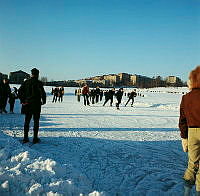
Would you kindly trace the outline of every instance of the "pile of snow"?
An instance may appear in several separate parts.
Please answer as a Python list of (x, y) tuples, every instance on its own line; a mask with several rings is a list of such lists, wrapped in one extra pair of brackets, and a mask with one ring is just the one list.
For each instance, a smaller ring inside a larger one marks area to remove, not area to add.
[(81, 191), (76, 187), (70, 179), (64, 180), (68, 169), (71, 170), (70, 166), (60, 164), (51, 159), (45, 157), (41, 157), (41, 154), (27, 146), (23, 145), (18, 141), (0, 132), (0, 181), (1, 185), (0, 190), (0, 195), (26, 195), (28, 192), (28, 195), (41, 195), (45, 193), (45, 195), (80, 195)]

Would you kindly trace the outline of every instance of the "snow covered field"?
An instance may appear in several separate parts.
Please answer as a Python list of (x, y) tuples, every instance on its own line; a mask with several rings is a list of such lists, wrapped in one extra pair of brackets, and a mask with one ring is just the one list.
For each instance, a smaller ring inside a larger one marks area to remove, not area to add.
[[(95, 196), (145, 196), (182, 195), (182, 176), (187, 164), (187, 154), (182, 151), (180, 136), (178, 128), (179, 106), (182, 95), (182, 92), (187, 92), (187, 88), (171, 88), (141, 89), (140, 92), (145, 97), (139, 96), (135, 98), (134, 108), (129, 105), (123, 107), (128, 99), (124, 96), (119, 111), (114, 106), (110, 108), (109, 103), (103, 107), (103, 101), (99, 103), (89, 106), (83, 106), (83, 97), (79, 103), (74, 95), (75, 88), (65, 88), (64, 102), (60, 103), (52, 103), (51, 87), (45, 87), (47, 94), (47, 104), (42, 107), (39, 136), (42, 143), (33, 145), (29, 144), (22, 145), (19, 141), (23, 136), (23, 127), (24, 115), (19, 114), (21, 106), (18, 100), (15, 105), (15, 114), (0, 114), (0, 196), (7, 196), (44, 195), (53, 196), (67, 195), (72, 196), (84, 195)], [(31, 141), (33, 133), (31, 123), (30, 136)]]

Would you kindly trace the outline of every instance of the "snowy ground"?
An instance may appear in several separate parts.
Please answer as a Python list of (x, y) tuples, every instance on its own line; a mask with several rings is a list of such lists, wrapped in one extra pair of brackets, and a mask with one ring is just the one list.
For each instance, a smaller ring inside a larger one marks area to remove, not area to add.
[[(80, 195), (99, 196), (145, 196), (180, 195), (183, 193), (182, 186), (182, 176), (187, 164), (187, 154), (182, 151), (178, 127), (179, 107), (180, 102), (183, 92), (187, 92), (187, 88), (158, 88), (149, 90), (145, 89), (140, 91), (144, 97), (140, 96), (136, 97), (134, 107), (129, 106), (125, 107), (124, 106), (128, 98), (124, 97), (119, 111), (114, 106), (110, 108), (109, 103), (103, 107), (103, 102), (88, 106), (83, 106), (83, 98), (79, 104), (74, 94), (75, 88), (65, 88), (65, 94), (63, 103), (52, 103), (51, 87), (45, 87), (47, 94), (47, 104), (42, 107), (39, 135), (42, 143), (33, 145), (29, 144), (22, 145), (19, 141), (23, 136), (23, 126), (24, 116), (20, 114), (20, 106), (19, 101), (16, 102), (15, 109), (15, 114), (0, 114), (0, 196), (48, 195), (52, 196), (65, 195), (76, 196)], [(31, 141), (33, 133), (31, 123), (30, 136)]]

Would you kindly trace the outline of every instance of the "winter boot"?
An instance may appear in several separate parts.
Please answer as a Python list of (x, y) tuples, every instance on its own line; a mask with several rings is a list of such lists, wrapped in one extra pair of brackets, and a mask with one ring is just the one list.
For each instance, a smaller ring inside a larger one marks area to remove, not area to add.
[(26, 143), (29, 142), (29, 138), (24, 138), (22, 141), (22, 143)]
[(26, 131), (24, 131), (24, 137), (22, 142), (25, 143), (29, 142), (28, 132)]
[(41, 140), (38, 138), (33, 138), (33, 144), (40, 143)]
[(191, 190), (192, 188), (188, 186), (184, 185), (184, 196), (190, 196)]
[(8, 112), (4, 109), (3, 112), (6, 113)]
[(191, 191), (192, 189), (193, 183), (189, 180), (185, 180), (184, 189), (184, 196), (190, 196)]
[(195, 196), (200, 196), (200, 191), (196, 191), (196, 192)]

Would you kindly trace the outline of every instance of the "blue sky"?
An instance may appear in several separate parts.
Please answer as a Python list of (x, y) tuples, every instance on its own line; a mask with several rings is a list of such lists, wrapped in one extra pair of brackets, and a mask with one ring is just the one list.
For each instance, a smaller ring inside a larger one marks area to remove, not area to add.
[(151, 77), (159, 75), (163, 77), (174, 75), (180, 77), (183, 81), (187, 80), (188, 75), (191, 70), (200, 64), (200, 0), (33, 0), (0, 0), (0, 72), (8, 74), (11, 71), (22, 70), (28, 72), (34, 67), (40, 68), (40, 75), (48, 77), (49, 82), (51, 79), (58, 80), (80, 79), (91, 76), (114, 73), (126, 72), (126, 73), (143, 75)]

